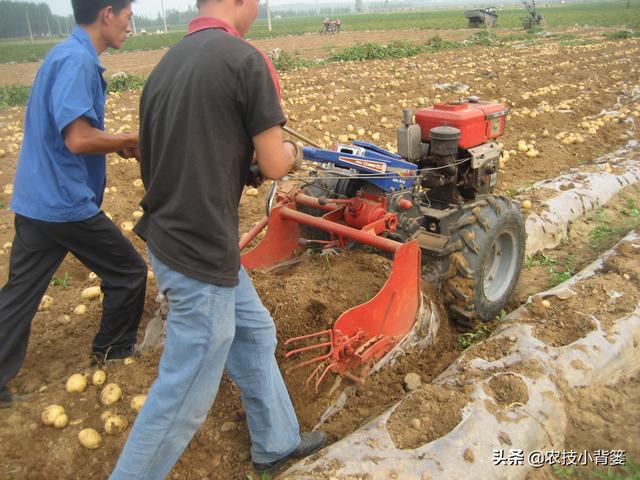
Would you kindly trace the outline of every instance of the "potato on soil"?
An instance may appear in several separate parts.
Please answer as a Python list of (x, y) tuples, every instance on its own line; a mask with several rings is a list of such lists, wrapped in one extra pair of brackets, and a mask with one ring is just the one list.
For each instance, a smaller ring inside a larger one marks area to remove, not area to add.
[(65, 428), (68, 424), (69, 420), (68, 416), (64, 413), (62, 413), (55, 418), (53, 425), (56, 429), (61, 429)]
[(139, 412), (142, 407), (146, 401), (147, 395), (141, 394), (133, 397), (131, 403), (131, 407), (135, 412)]
[(85, 448), (92, 449), (97, 449), (101, 445), (102, 439), (99, 433), (95, 429), (89, 428), (85, 428), (79, 432), (78, 437), (80, 442)]
[(106, 423), (107, 419), (109, 418), (117, 415), (117, 411), (112, 409), (108, 409), (101, 413), (100, 417), (102, 422), (105, 423)]
[(96, 370), (93, 375), (92, 377), (92, 381), (93, 385), (100, 386), (104, 384), (106, 380), (106, 372), (103, 370)]
[(81, 298), (90, 300), (93, 299), (98, 298), (102, 292), (100, 286), (93, 286), (91, 287), (85, 288), (81, 293)]
[(114, 383), (110, 383), (105, 386), (102, 391), (100, 395), (100, 401), (103, 405), (108, 406), (113, 404), (119, 401), (122, 395), (122, 391), (118, 385)]
[(41, 419), (43, 424), (50, 426), (54, 424), (56, 418), (60, 415), (65, 414), (65, 410), (63, 406), (54, 404), (44, 408), (46, 409), (42, 412)]
[(68, 379), (66, 383), (66, 391), (69, 393), (80, 393), (84, 392), (87, 386), (87, 379), (85, 375), (81, 374), (72, 374)]
[(121, 415), (116, 415), (108, 418), (105, 422), (105, 431), (110, 435), (115, 435), (122, 432), (126, 430), (129, 424), (127, 419)]

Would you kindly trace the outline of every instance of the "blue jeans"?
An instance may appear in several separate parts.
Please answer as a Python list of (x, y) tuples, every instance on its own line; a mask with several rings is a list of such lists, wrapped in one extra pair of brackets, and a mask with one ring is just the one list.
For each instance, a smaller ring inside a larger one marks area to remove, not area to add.
[(185, 276), (167, 267), (148, 252), (161, 291), (168, 299), (167, 333), (158, 375), (136, 420), (110, 480), (164, 479), (207, 416), (216, 396), (224, 367), (232, 380), (239, 386), (252, 442), (251, 454), (254, 462), (269, 463), (291, 453), (300, 443), (298, 422), (274, 355), (276, 344), (275, 326), (269, 313), (262, 304), (249, 277), (243, 267), (239, 273), (239, 286), (225, 287), (202, 282)]

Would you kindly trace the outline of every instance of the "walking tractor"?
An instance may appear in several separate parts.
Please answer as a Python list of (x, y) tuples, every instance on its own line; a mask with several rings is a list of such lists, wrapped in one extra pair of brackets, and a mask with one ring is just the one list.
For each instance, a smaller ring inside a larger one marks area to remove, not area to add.
[(288, 340), (288, 357), (304, 354), (312, 356), (296, 366), (316, 364), (308, 380), (315, 380), (316, 389), (330, 371), (357, 381), (364, 381), (371, 367), (411, 332), (421, 306), (422, 265), (431, 269), (433, 280), (441, 286), (445, 304), (456, 319), (466, 325), (494, 318), (505, 306), (517, 282), (524, 256), (525, 236), (523, 221), (519, 208), (509, 199), (492, 193), (498, 180), (500, 147), (496, 140), (504, 131), (507, 108), (499, 103), (483, 102), (474, 96), (463, 102), (439, 104), (413, 112), (405, 109), (402, 124), (397, 132), (397, 155), (367, 142), (354, 141), (352, 145), (338, 145), (332, 150), (304, 146), (304, 158), (315, 165), (307, 178), (274, 184), (268, 197), (267, 216), (241, 239), (241, 248), (246, 247), (266, 225), (266, 234), (254, 248), (242, 255), (242, 264), (249, 269), (272, 266), (292, 258), (301, 247), (315, 245), (324, 248), (346, 248), (354, 242), (375, 247), (394, 256), (390, 277), (374, 299), (343, 312), (331, 329)]

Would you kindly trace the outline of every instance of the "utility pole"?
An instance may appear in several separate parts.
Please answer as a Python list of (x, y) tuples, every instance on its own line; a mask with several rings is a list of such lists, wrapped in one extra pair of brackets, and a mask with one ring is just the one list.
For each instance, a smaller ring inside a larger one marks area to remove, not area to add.
[(266, 4), (267, 20), (268, 31), (271, 32), (272, 30), (271, 16), (270, 9), (269, 0), (266, 0)]
[(68, 19), (65, 17), (64, 21), (66, 34), (68, 36), (69, 34)]
[(35, 41), (34, 40), (29, 17), (28, 7), (27, 5), (26, 13), (26, 17), (29, 34), (31, 42)]
[(51, 37), (51, 30), (49, 21), (48, 17), (45, 17), (46, 23), (47, 23), (48, 33), (49, 37)]
[(166, 34), (168, 30), (166, 20), (166, 13), (163, 0), (159, 0), (161, 1), (162, 14), (164, 26), (164, 31)]
[(134, 35), (137, 35), (136, 25), (135, 23), (135, 19), (133, 15), (132, 15), (131, 19), (133, 31), (134, 31)]
[(61, 28), (60, 17), (58, 16), (56, 17), (57, 19), (59, 30), (59, 34), (61, 38), (62, 36), (62, 32)]

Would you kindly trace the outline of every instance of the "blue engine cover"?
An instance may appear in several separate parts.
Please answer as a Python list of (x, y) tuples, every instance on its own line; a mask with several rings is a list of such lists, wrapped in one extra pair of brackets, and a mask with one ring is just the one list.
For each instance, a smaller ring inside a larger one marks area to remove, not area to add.
[(311, 147), (304, 147), (304, 159), (323, 164), (332, 164), (337, 167), (349, 170), (349, 172), (345, 172), (345, 178), (352, 176), (366, 181), (378, 187), (387, 192), (392, 192), (412, 188), (416, 183), (418, 166), (406, 161), (400, 156), (385, 150), (380, 147), (370, 143), (355, 140), (352, 145), (338, 145), (338, 151), (319, 149)]

